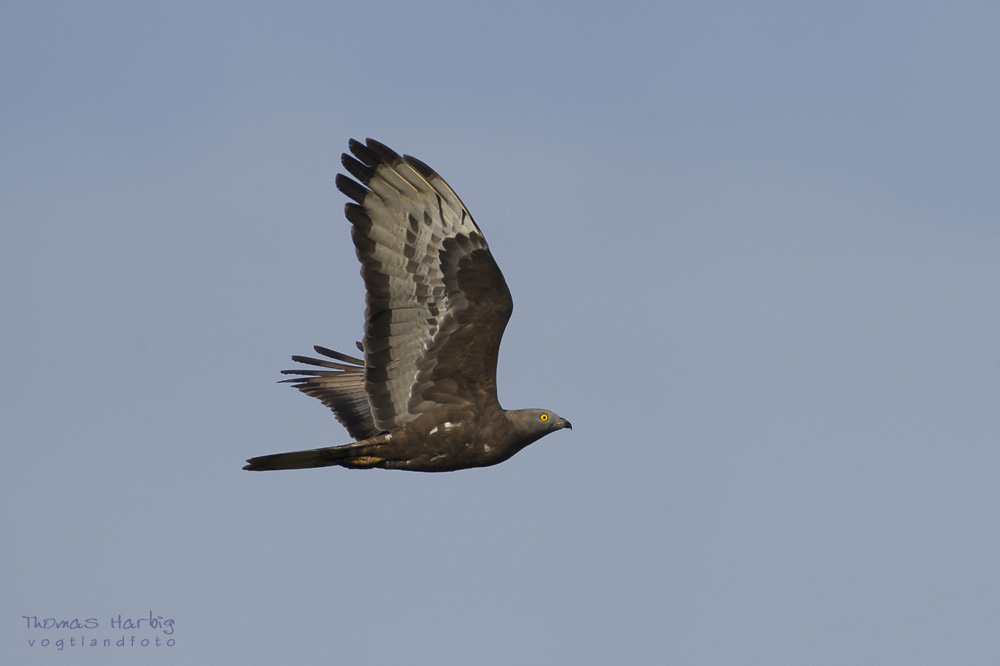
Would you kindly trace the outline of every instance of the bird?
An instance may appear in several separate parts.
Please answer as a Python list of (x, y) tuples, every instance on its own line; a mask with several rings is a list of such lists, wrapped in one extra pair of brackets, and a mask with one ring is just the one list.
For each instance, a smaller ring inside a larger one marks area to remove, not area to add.
[(512, 295), (481, 231), (464, 204), (442, 177), (421, 161), (369, 138), (363, 143), (352, 138), (340, 162), (349, 175), (337, 174), (335, 186), (351, 200), (344, 206), (366, 290), (363, 341), (356, 343), (362, 359), (318, 345), (313, 348), (319, 357), (292, 355), (292, 360), (310, 367), (283, 371), (292, 386), (326, 404), (355, 441), (349, 444), (249, 458), (244, 470), (258, 471), (336, 466), (353, 469), (381, 468), (429, 472), (442, 472), (497, 465), (542, 437), (573, 425), (550, 409), (502, 409), (497, 396), (496, 372), (501, 338), (513, 309)]

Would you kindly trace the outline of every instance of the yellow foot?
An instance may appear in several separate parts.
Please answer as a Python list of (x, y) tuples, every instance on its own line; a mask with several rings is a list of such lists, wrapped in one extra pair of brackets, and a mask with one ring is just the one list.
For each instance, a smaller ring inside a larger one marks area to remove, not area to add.
[(345, 460), (339, 464), (343, 466), (351, 468), (369, 468), (381, 466), (384, 462), (384, 459), (372, 456), (363, 456)]

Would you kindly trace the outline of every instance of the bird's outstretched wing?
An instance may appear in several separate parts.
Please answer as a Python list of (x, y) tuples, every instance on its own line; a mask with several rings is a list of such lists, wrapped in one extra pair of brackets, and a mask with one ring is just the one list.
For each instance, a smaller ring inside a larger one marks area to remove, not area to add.
[(282, 374), (298, 376), (283, 381), (291, 384), (303, 392), (320, 400), (334, 412), (337, 418), (355, 440), (362, 440), (380, 434), (373, 421), (364, 384), (364, 361), (360, 359), (316, 345), (314, 349), (317, 353), (328, 358), (322, 359), (297, 355), (291, 357), (294, 361), (316, 367), (307, 369), (283, 370)]
[(352, 233), (367, 290), (364, 349), (364, 385), (376, 430), (387, 431), (405, 423), (438, 404), (481, 402), (496, 404), (496, 364), (501, 337), (512, 310), (511, 294), (482, 234), (462, 202), (442, 178), (420, 160), (399, 154), (369, 138), (365, 144), (352, 140), (341, 162), (358, 182), (338, 174), (336, 186), (356, 203), (347, 203), (345, 213), (353, 227)]

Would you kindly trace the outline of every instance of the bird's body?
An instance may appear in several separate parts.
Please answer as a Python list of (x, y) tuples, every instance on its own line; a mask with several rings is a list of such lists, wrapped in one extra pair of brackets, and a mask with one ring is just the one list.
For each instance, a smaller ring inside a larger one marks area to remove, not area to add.
[(549, 432), (572, 426), (549, 410), (503, 410), (496, 394), (496, 367), (501, 337), (513, 307), (510, 292), (485, 240), (468, 211), (444, 180), (419, 160), (399, 155), (370, 138), (365, 145), (352, 140), (342, 164), (359, 182), (338, 174), (337, 187), (355, 201), (345, 207), (367, 290), (363, 360), (318, 346), (314, 349), (325, 359), (296, 356), (292, 359), (323, 369), (284, 370), (297, 377), (288, 381), (330, 407), (357, 442), (346, 445), (250, 458), (245, 470), (291, 469), (337, 465), (352, 468), (381, 468), (436, 472), (499, 464)]
[(473, 405), (455, 408), (441, 406), (433, 408), (417, 419), (396, 429), (353, 444), (262, 457), (254, 460), (250, 469), (284, 469), (338, 465), (351, 468), (367, 468), (376, 467), (431, 472), (439, 472), (494, 465), (506, 460), (539, 437), (517, 438), (514, 429), (505, 417), (489, 421), (494, 424), (478, 431), (475, 426), (477, 413)]

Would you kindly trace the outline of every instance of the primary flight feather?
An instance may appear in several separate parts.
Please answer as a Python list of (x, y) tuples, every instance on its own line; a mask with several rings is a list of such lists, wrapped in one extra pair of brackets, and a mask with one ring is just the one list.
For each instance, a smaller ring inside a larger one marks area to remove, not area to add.
[(353, 201), (345, 206), (366, 290), (365, 335), (359, 346), (363, 359), (318, 346), (313, 349), (323, 358), (292, 356), (293, 360), (313, 367), (282, 372), (296, 377), (287, 381), (327, 405), (357, 442), (351, 444), (250, 458), (244, 470), (267, 470), (338, 466), (353, 468), (383, 468), (435, 472), (487, 466), (503, 462), (537, 439), (571, 424), (548, 409), (503, 410), (497, 399), (496, 370), (500, 341), (513, 307), (511, 294), (481, 232), (461, 200), (435, 171), (410, 155), (401, 156), (377, 141), (368, 138), (364, 144), (352, 139), (341, 163), (353, 179), (338, 173), (336, 187)]

